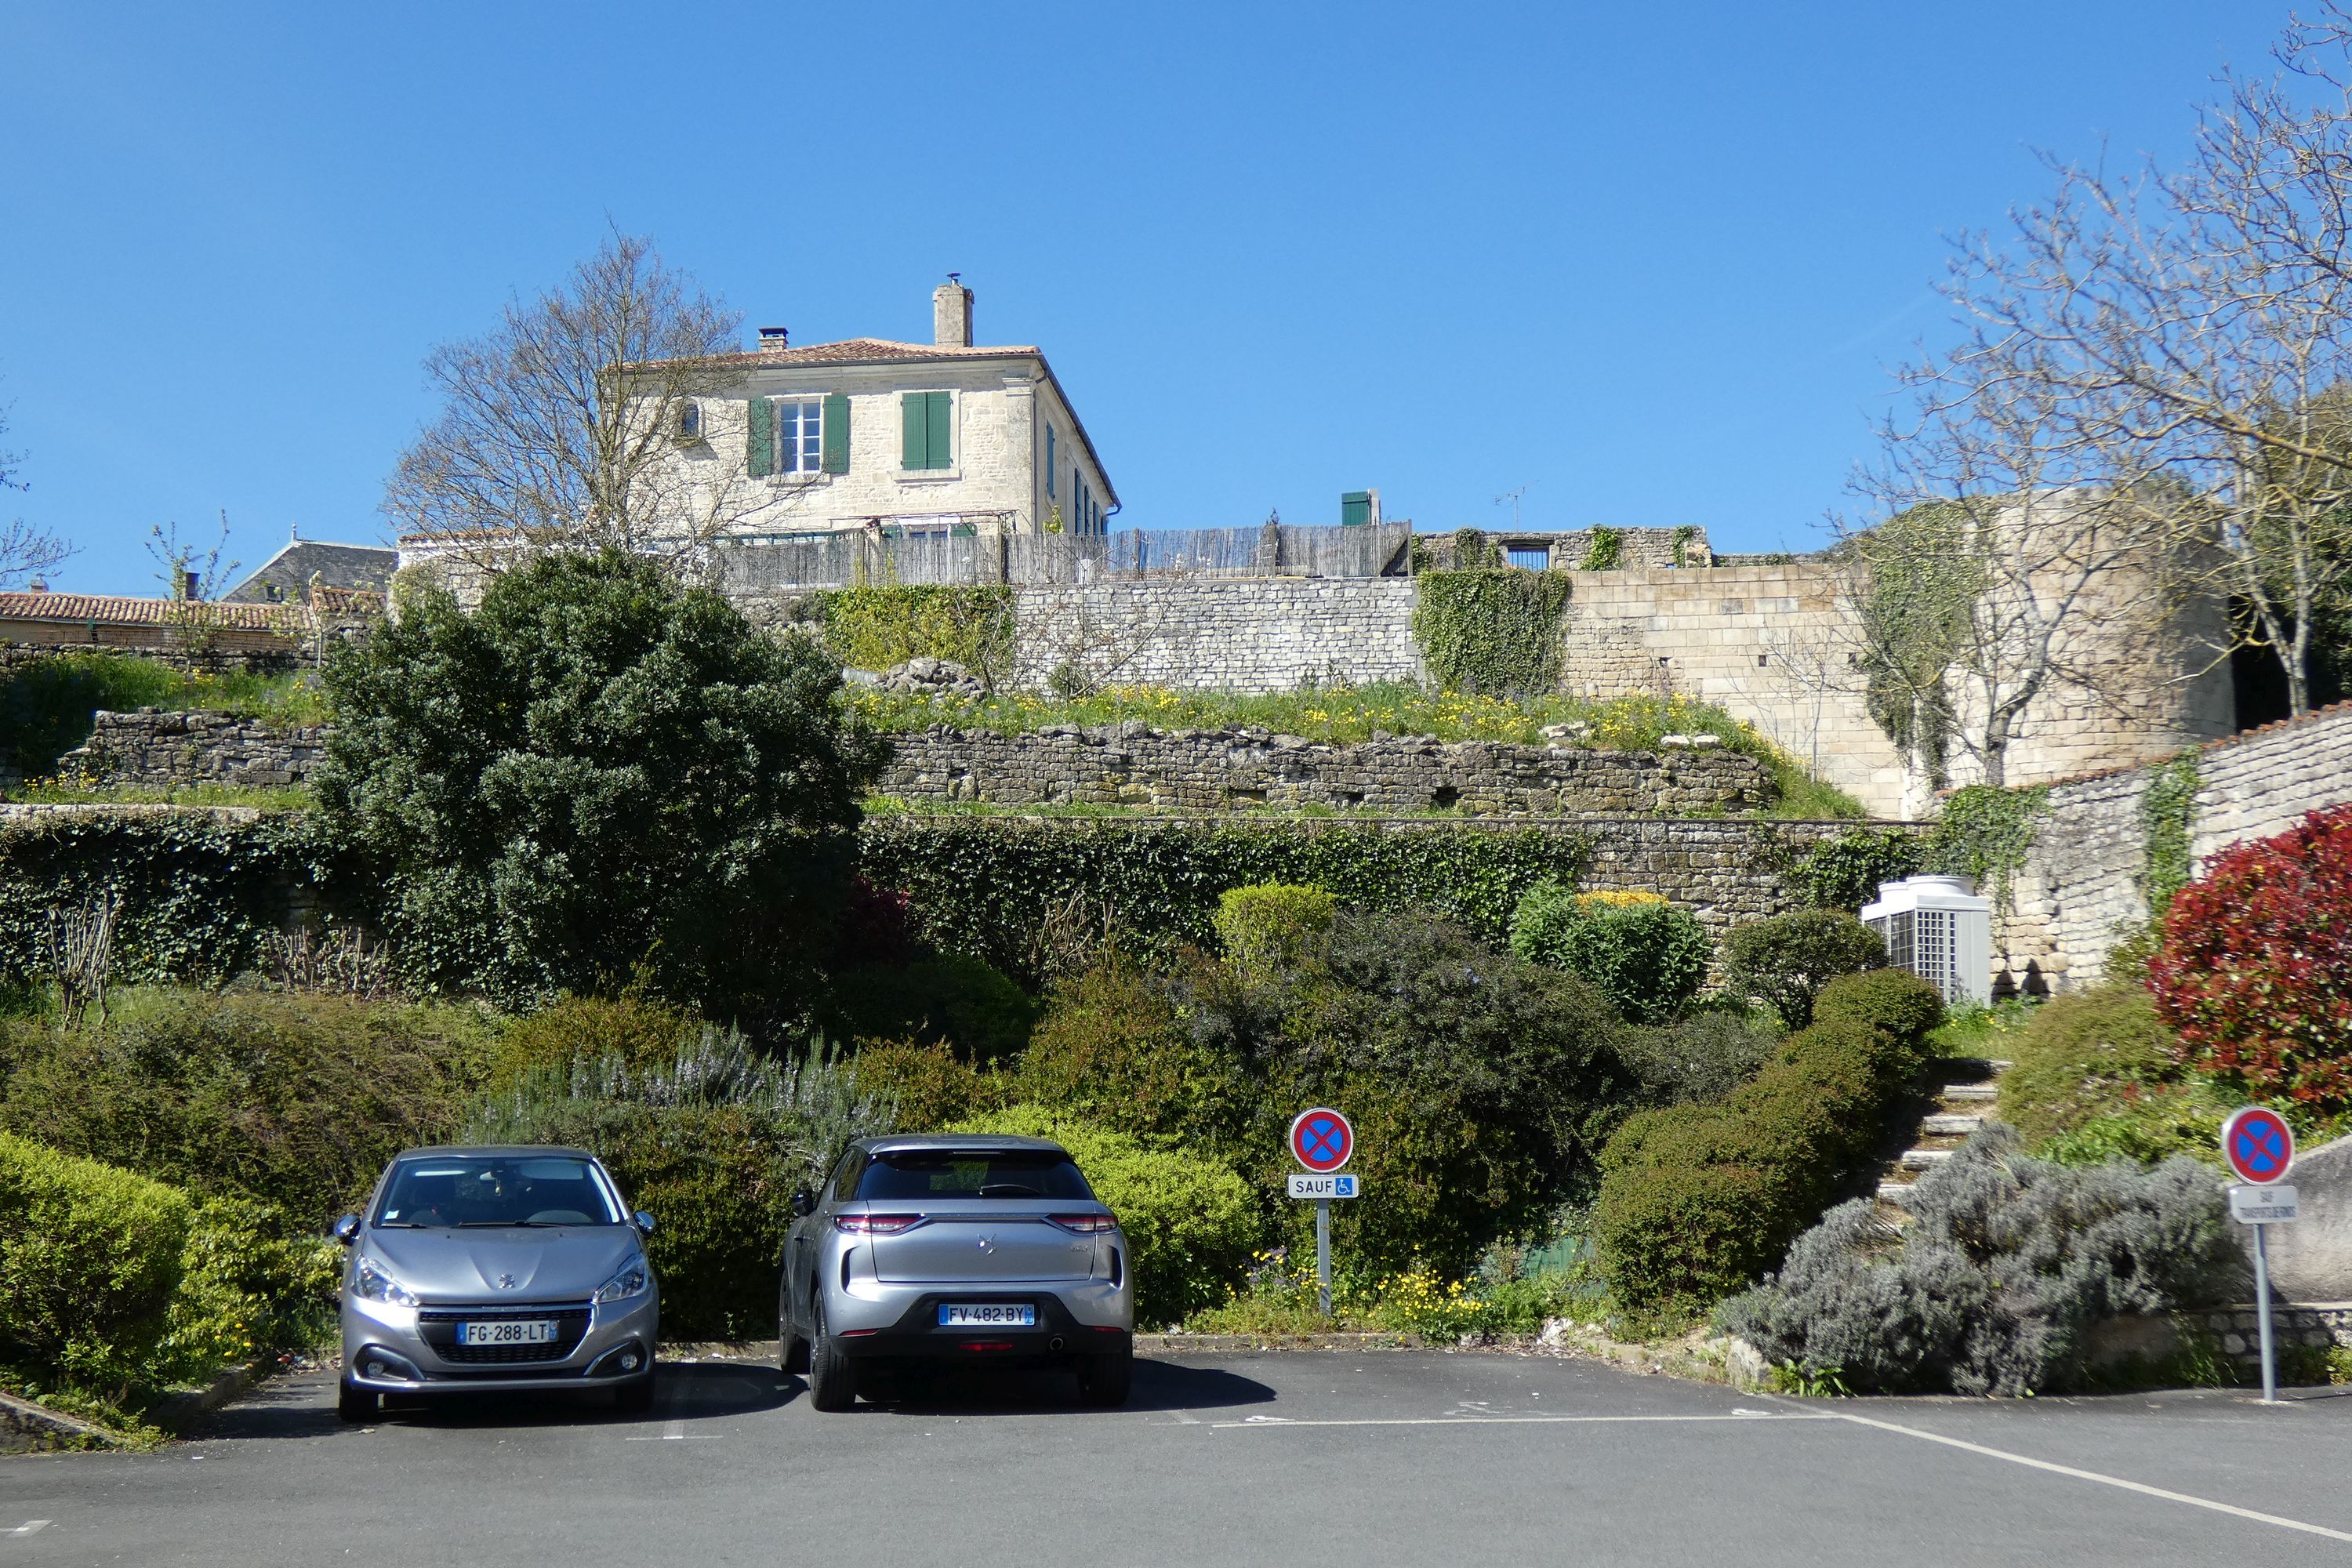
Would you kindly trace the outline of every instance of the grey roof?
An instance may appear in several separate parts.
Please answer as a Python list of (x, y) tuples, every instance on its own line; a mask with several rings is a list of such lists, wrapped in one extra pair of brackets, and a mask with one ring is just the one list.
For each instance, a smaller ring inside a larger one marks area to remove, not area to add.
[(302, 602), (314, 574), (323, 587), (384, 592), (398, 563), (398, 551), (389, 547), (294, 540), (222, 598), (236, 603)]

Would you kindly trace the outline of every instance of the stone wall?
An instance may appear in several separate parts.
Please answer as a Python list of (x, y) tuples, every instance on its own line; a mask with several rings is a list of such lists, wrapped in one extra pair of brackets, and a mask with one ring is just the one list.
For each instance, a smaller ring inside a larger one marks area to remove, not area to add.
[(1020, 735), (940, 729), (898, 736), (894, 758), (877, 786), (880, 793), (910, 800), (1114, 805), (1201, 810), (1316, 806), (1396, 813), (1454, 809), (1472, 814), (1559, 816), (1689, 816), (1749, 812), (1770, 802), (1774, 792), (1764, 767), (1750, 758), (1717, 750), (1671, 750), (1661, 753), (1391, 738), (1340, 747), (1247, 729), (1169, 733), (1130, 721), (1101, 727), (1058, 726)]
[[(2024, 989), (2075, 990), (2095, 983), (2120, 936), (2148, 919), (2146, 801), (2159, 763), (2084, 776), (2054, 785), (2024, 866), (2012, 880), (2011, 909), (1997, 913), (1993, 935), (1994, 965)], [(2234, 844), (2282, 832), (2308, 812), (2352, 801), (2352, 702), (2205, 745), (2199, 752), (2199, 785), (2190, 816), (2190, 855), (2199, 868)]]
[(1306, 684), (1417, 680), (1423, 669), (1410, 624), (1417, 589), (1410, 578), (1276, 578), (1268, 579), (1170, 579), (1016, 588), (1019, 676), (1028, 683), (1044, 684), (1066, 664), (1101, 682), (1253, 692), (1286, 691)]
[(222, 712), (141, 710), (133, 712), (98, 712), (89, 741), (59, 761), (60, 775), (89, 775), (128, 785), (155, 787), (201, 783), (248, 787), (286, 787), (307, 783), (322, 759), (328, 729), (322, 725), (286, 730)]

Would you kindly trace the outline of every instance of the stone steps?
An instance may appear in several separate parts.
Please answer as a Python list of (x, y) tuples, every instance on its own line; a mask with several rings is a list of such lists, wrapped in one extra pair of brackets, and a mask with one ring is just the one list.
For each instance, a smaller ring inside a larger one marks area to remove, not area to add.
[[(2005, 1059), (1987, 1058), (1938, 1063), (1951, 1077), (1931, 1094), (1936, 1106), (1919, 1119), (1910, 1145), (1888, 1163), (1876, 1187), (1876, 1198), (1890, 1210), (1888, 1216), (1898, 1224), (1906, 1219), (1915, 1184), (1920, 1176), (1948, 1162), (1970, 1135), (1979, 1131), (1989, 1118), (1989, 1105), (1998, 1095), (1995, 1079), (2012, 1064)], [(1973, 1069), (1973, 1078), (1960, 1077)]]

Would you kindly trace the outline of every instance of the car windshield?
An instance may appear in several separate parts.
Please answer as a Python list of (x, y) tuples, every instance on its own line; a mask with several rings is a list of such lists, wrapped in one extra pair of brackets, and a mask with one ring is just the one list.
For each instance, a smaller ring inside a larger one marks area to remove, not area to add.
[(489, 1226), (604, 1225), (620, 1223), (613, 1204), (587, 1161), (569, 1156), (481, 1155), (429, 1157), (400, 1162), (388, 1183), (373, 1223), (382, 1226), (438, 1228)]
[(1055, 1152), (1012, 1150), (961, 1151), (891, 1151), (877, 1155), (863, 1174), (856, 1190), (857, 1198), (898, 1201), (961, 1197), (993, 1198), (1043, 1198), (1091, 1201), (1094, 1195), (1068, 1155)]

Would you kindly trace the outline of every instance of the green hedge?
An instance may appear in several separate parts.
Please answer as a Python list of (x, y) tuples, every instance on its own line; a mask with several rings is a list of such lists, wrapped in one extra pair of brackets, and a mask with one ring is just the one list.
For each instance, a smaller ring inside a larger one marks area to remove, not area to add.
[(0, 1337), (15, 1353), (85, 1378), (123, 1383), (161, 1338), (182, 1266), (194, 1208), (185, 1194), (134, 1173), (64, 1154), (0, 1132)]
[(1942, 1003), (1932, 986), (1904, 973), (1879, 971), (1832, 981), (1815, 1003), (1813, 1026), (1786, 1040), (1773, 1063), (1718, 1102), (1642, 1112), (1627, 1120), (1602, 1152), (1603, 1176), (1592, 1226), (1602, 1270), (1621, 1304), (1641, 1310), (1686, 1309), (1728, 1296), (1778, 1264), (1786, 1249), (1848, 1186), (1876, 1149), (1887, 1117), (1922, 1060), (1925, 1037), (1942, 1019)]
[(358, 910), (365, 890), (315, 816), (302, 811), (241, 822), (189, 814), (134, 815), (118, 812), (50, 817), (0, 828), (0, 979), (39, 971), (49, 911), (111, 890), (124, 908), (116, 930), (114, 977), (117, 982), (172, 979), (216, 982), (259, 964), (268, 937), (282, 927), (289, 900), (298, 891), (332, 911)]
[(1250, 1185), (1228, 1166), (1196, 1151), (1154, 1151), (1128, 1137), (1039, 1107), (1024, 1105), (964, 1124), (956, 1131), (1052, 1138), (1070, 1152), (1099, 1199), (1119, 1218), (1134, 1273), (1138, 1325), (1155, 1327), (1175, 1324), (1196, 1310), (1222, 1301), (1241, 1280), (1261, 1239), (1261, 1213)]
[(1018, 976), (1036, 974), (1035, 936), (1055, 911), (1076, 908), (1087, 921), (1107, 919), (1140, 950), (1210, 944), (1220, 895), (1234, 888), (1276, 882), (1321, 887), (1352, 907), (1387, 909), (1419, 903), (1439, 910), (1497, 946), (1507, 939), (1512, 912), (1524, 891), (1547, 878), (1573, 881), (1590, 858), (1590, 841), (1581, 832), (1556, 827), (1497, 830), (1449, 824), (1372, 826), (1325, 821), (1234, 824), (893, 818), (870, 820), (860, 838), (866, 875), (877, 885), (906, 889), (929, 938), (946, 949), (973, 953)]

